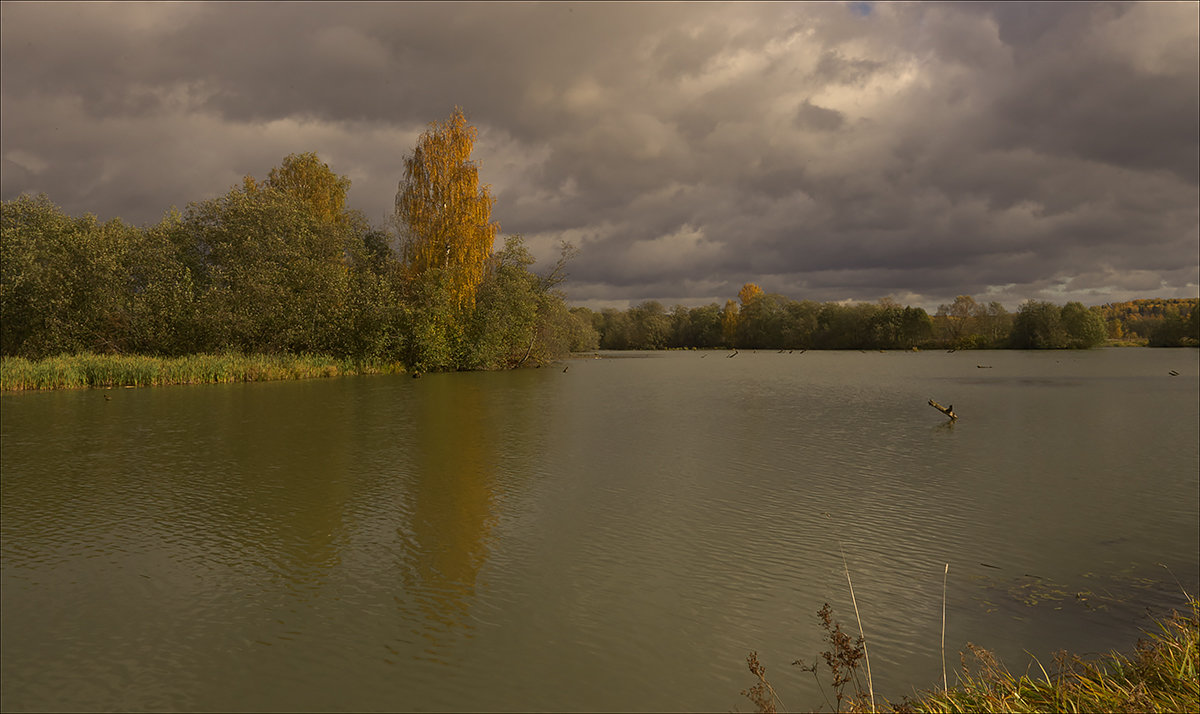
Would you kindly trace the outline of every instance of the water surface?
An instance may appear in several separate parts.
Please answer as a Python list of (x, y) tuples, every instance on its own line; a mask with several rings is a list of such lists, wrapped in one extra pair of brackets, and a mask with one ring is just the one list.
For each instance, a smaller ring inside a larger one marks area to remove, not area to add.
[[(824, 649), (815, 612), (828, 601), (847, 629), (856, 629), (841, 553), (845, 553), (866, 631), (877, 691), (894, 700), (939, 681), (943, 568), (950, 563), (946, 643), (951, 668), (968, 641), (992, 648), (1015, 670), (1062, 647), (1084, 653), (1130, 648), (1149, 618), (1200, 589), (1200, 371), (1196, 350), (1105, 349), (1082, 352), (810, 353), (739, 352), (616, 353), (537, 370), (124, 390), (17, 394), (0, 397), (2, 449), (2, 708), (7, 711), (59, 709), (285, 710), (751, 710), (739, 692), (754, 683), (744, 657), (755, 649), (789, 709), (812, 709), (824, 703), (810, 675), (789, 664)], [(961, 419), (951, 427), (926, 401), (953, 404)]]

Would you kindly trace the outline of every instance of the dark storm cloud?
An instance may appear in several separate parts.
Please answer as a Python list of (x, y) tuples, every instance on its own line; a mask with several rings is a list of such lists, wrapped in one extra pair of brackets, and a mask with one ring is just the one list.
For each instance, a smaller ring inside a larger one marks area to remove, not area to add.
[(813, 104), (806, 99), (797, 112), (797, 123), (803, 129), (809, 129), (819, 131), (831, 131), (840, 128), (845, 122), (844, 116), (839, 112), (821, 107)]
[(390, 211), (403, 160), (426, 125), (461, 104), (480, 131), (475, 154), (497, 200), (494, 214), (505, 232), (521, 232), (540, 259), (552, 259), (562, 239), (581, 247), (568, 288), (571, 299), (595, 306), (653, 299), (694, 304), (730, 298), (746, 280), (799, 299), (895, 299), (931, 307), (965, 293), (1014, 305), (1026, 297), (1097, 302), (1141, 296), (1195, 296), (1198, 289), (1197, 185), (1200, 180), (1196, 4), (1010, 3), (993, 4), (215, 3), (119, 5), (16, 3), (2, 4), (2, 197), (43, 190), (68, 211), (152, 223), (169, 207), (218, 195), (250, 174), (262, 177), (289, 152), (314, 151), (353, 181), (349, 202), (381, 225)]

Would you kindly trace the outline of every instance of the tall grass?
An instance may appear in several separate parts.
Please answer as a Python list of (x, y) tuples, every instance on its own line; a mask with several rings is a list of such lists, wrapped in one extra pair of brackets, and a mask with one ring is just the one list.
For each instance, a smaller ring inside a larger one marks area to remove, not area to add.
[(366, 363), (315, 354), (242, 355), (238, 353), (200, 354), (174, 358), (164, 358), (136, 355), (103, 355), (84, 353), (71, 355), (66, 354), (34, 361), (18, 357), (0, 358), (0, 391), (71, 389), (95, 387), (131, 387), (287, 380), (362, 374), (399, 373), (406, 371), (399, 363), (378, 361)]
[[(914, 697), (886, 705), (891, 711), (948, 714), (971, 712), (1200, 712), (1200, 600), (1185, 593), (1187, 608), (1155, 621), (1156, 629), (1137, 641), (1132, 656), (1114, 652), (1091, 660), (1060, 652), (1051, 673), (1034, 658), (1024, 674), (1013, 674), (988, 650), (968, 644), (975, 666), (972, 671), (964, 655), (962, 671), (955, 685), (920, 692)], [(827, 701), (833, 711), (879, 711), (856, 674), (865, 650), (861, 636), (856, 643), (843, 633), (827, 605), (818, 613), (832, 648), (822, 654), (832, 674), (836, 702)], [(775, 712), (779, 697), (766, 679), (755, 654), (747, 661), (760, 683), (743, 693), (763, 712)], [(817, 664), (793, 663), (817, 676)], [(842, 693), (846, 686), (852, 686), (852, 693)]]
[(978, 666), (977, 672), (971, 675), (966, 666), (956, 687), (922, 693), (901, 711), (950, 713), (983, 711), (1030, 712), (1200, 712), (1200, 602), (1189, 595), (1187, 613), (1175, 612), (1170, 617), (1156, 621), (1157, 629), (1138, 641), (1131, 656), (1115, 652), (1098, 659), (1088, 660), (1061, 651), (1056, 657), (1055, 673), (1050, 673), (1035, 659), (1040, 675), (1012, 674), (988, 651), (968, 645)]

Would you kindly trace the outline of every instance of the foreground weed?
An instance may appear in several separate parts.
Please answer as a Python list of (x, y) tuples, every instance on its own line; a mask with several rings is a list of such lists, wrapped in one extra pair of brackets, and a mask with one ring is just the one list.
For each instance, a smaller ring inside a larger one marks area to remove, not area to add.
[(782, 707), (782, 703), (779, 699), (774, 689), (765, 677), (765, 667), (758, 661), (757, 652), (751, 652), (747, 659), (748, 668), (758, 679), (758, 683), (741, 693), (751, 700), (756, 706), (759, 712), (765, 714), (774, 714), (778, 711), (777, 706)]
[[(834, 619), (832, 607), (827, 603), (817, 612), (830, 648), (820, 653), (832, 676), (832, 687), (835, 699), (831, 702), (818, 673), (819, 665), (817, 660), (810, 664), (798, 659), (791, 664), (813, 674), (827, 705), (836, 712), (867, 712), (874, 711), (869, 688), (864, 686), (858, 670), (865, 662), (865, 644), (861, 636), (855, 639), (843, 631), (840, 624)], [(741, 693), (753, 702), (761, 714), (775, 713), (782, 704), (775, 690), (765, 676), (765, 669), (758, 660), (756, 652), (752, 652), (747, 659), (748, 669), (758, 678), (758, 683)]]
[[(801, 660), (795, 660), (792, 664), (812, 673), (827, 704), (837, 712), (842, 712), (844, 703), (851, 712), (874, 711), (871, 687), (864, 689), (858, 674), (859, 662), (865, 662), (865, 643), (861, 635), (856, 641), (842, 631), (840, 624), (834, 619), (832, 608), (826, 602), (817, 613), (831, 648), (820, 653), (832, 675), (832, 686), (836, 702), (830, 702), (817, 672), (819, 663), (808, 664)], [(853, 685), (851, 692), (847, 695), (846, 688)]]

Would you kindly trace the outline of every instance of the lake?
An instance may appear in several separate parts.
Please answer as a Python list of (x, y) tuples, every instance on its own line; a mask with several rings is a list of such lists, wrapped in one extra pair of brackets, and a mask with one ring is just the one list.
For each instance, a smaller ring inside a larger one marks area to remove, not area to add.
[[(825, 705), (813, 677), (790, 664), (826, 649), (816, 612), (827, 601), (846, 630), (858, 634), (842, 553), (854, 584), (877, 695), (893, 700), (941, 682), (943, 580), (946, 563), (946, 659), (952, 681), (968, 641), (992, 649), (1014, 672), (1063, 648), (1082, 654), (1131, 649), (1141, 629), (1200, 587), (1200, 351), (1120, 348), (1053, 352), (720, 352), (614, 353), (513, 372), (361, 377), (293, 382), (12, 394), (0, 397), (2, 568), (0, 694), (2, 710), (751, 710), (746, 655), (755, 650), (789, 711)], [(952, 404), (960, 419), (952, 425), (926, 402)]]

